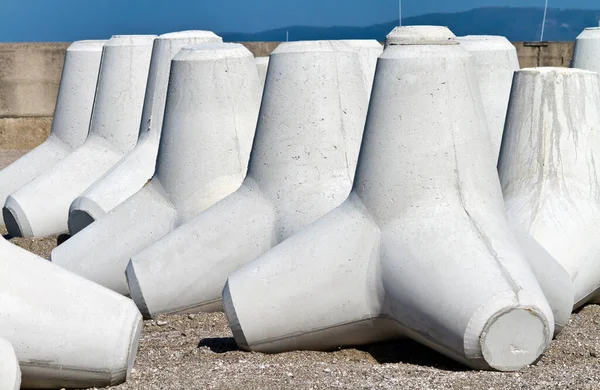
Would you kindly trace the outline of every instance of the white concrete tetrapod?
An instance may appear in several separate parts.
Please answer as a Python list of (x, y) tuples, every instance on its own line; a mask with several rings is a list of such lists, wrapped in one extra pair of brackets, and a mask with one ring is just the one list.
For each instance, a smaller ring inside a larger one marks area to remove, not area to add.
[(142, 115), (137, 144), (133, 150), (123, 158), (120, 162), (76, 199), (70, 206), (68, 224), (70, 233), (75, 234), (140, 190), (154, 175), (166, 100), (168, 82), (172, 59), (182, 47), (188, 45), (206, 43), (219, 43), (223, 40), (210, 31), (184, 31), (161, 35), (154, 42)]
[(376, 40), (341, 40), (358, 52), (361, 64), (363, 70), (364, 78), (368, 96), (370, 97), (371, 93), (377, 60), (383, 51), (383, 46)]
[(279, 352), (297, 349), (330, 349), (406, 335), (474, 369), (516, 370), (534, 362), (549, 345), (554, 329), (553, 314), (507, 221), (503, 208), (502, 196), (489, 143), (485, 116), (470, 55), (458, 43), (447, 28), (399, 27), (391, 35), (391, 41), (379, 59), (353, 191), (345, 203), (304, 230), (231, 275), (223, 292), (224, 307), (237, 343), (245, 349), (264, 352)]
[(129, 294), (124, 271), (131, 257), (158, 240), (179, 225), (189, 220), (239, 188), (245, 176), (260, 105), (260, 89), (257, 72), (252, 54), (240, 44), (202, 44), (182, 49), (173, 59), (155, 176), (140, 191), (107, 214), (52, 251), (51, 260), (61, 266), (123, 294)]
[(20, 389), (21, 381), (21, 372), (19, 366), (19, 364), (12, 346), (9, 342), (4, 339), (0, 338), (0, 389), (7, 390), (16, 390)]
[(255, 60), (256, 65), (259, 77), (260, 84), (261, 86), (261, 90), (265, 88), (264, 87), (268, 66), (269, 62), (269, 57), (256, 57)]
[(63, 269), (0, 238), (0, 336), (12, 343), (21, 368), (23, 388), (61, 388), (104, 387), (123, 383), (130, 374), (136, 354), (142, 326), (141, 315), (132, 301), (96, 284)]
[[(88, 134), (90, 120), (96, 87), (103, 45), (106, 41), (76, 41), (67, 48), (50, 135), (46, 141), (7, 167), (0, 171), (0, 204), (3, 206), (8, 196), (58, 163), (83, 144)], [(0, 218), (0, 226), (4, 226), (3, 218)]]
[(282, 43), (271, 55), (256, 133), (246, 180), (239, 190), (149, 247), (132, 257), (126, 273), (132, 297), (144, 315), (150, 317), (160, 313), (209, 311), (221, 309), (221, 291), (229, 274), (316, 220), (342, 203), (350, 193), (367, 110), (367, 97), (358, 54), (345, 44), (333, 41)]
[(506, 128), (498, 168), (508, 215), (527, 232), (553, 257), (561, 264), (571, 277), (574, 290), (574, 306), (578, 307), (586, 303), (600, 291), (600, 245), (595, 234), (600, 228), (600, 176), (595, 165), (600, 159), (600, 77), (596, 73), (577, 69), (557, 68), (534, 68), (522, 70), (516, 73), (508, 112)]
[(461, 46), (469, 52), (473, 58), (480, 89), (494, 156), (497, 160), (499, 154), (514, 72), (520, 69), (516, 48), (505, 37), (497, 36), (465, 36), (458, 38)]
[(134, 147), (137, 139), (137, 131), (141, 116), (154, 35), (133, 35), (131, 36), (114, 36), (104, 45), (88, 135), (84, 144), (59, 163), (8, 197), (4, 206), (3, 214), (7, 229), (12, 236), (39, 237), (66, 232), (70, 204), (79, 195), (103, 175)]
[(574, 46), (573, 56), (571, 62), (571, 68), (575, 68), (597, 72), (600, 72), (600, 27), (595, 27), (593, 28), (587, 28), (576, 38)]

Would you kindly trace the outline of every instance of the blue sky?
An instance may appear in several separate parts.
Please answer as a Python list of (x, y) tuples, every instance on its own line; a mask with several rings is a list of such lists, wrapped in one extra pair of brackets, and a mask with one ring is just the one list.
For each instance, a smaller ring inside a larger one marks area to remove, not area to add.
[[(154, 0), (0, 0), (0, 41), (72, 41), (80, 39), (107, 38), (114, 34), (159, 33), (188, 29), (206, 29), (218, 32), (254, 32), (293, 25), (329, 26), (334, 25), (364, 26), (397, 19), (398, 0)], [(448, 12), (461, 11), (483, 6), (544, 6), (544, 0), (403, 0), (403, 16), (411, 16), (433, 12)], [(599, 0), (549, 0), (551, 7), (600, 9)]]

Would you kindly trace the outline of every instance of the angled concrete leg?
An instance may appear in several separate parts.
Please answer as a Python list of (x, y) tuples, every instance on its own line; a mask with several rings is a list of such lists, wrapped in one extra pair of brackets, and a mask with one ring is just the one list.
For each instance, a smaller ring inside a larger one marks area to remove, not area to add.
[[(40, 175), (68, 156), (71, 152), (82, 145), (87, 137), (99, 70), (102, 48), (105, 41), (77, 41), (70, 45), (66, 52), (53, 120), (49, 138), (39, 146), (7, 167), (0, 171), (0, 204), (4, 205), (8, 196)], [(5, 226), (2, 218), (0, 216), (0, 226)]]
[(352, 330), (364, 323), (381, 328), (389, 338), (405, 335), (473, 368), (480, 369), (516, 370), (534, 362), (549, 345), (554, 330), (553, 313), (506, 219), (475, 74), (469, 54), (460, 47), (448, 29), (416, 26), (399, 28), (388, 36), (388, 46), (379, 59), (353, 192), (344, 204), (309, 227), (230, 276), (223, 294), (226, 312), (238, 344), (252, 351), (277, 352), (323, 346), (327, 348), (369, 342), (370, 332), (352, 334)]
[(66, 232), (69, 207), (73, 200), (104, 174), (128, 152), (134, 147), (137, 137), (137, 131), (141, 114), (153, 41), (155, 37), (151, 35), (140, 36), (114, 36), (104, 45), (97, 87), (88, 136), (84, 144), (66, 158), (7, 198), (3, 211), (4, 219), (9, 233), (14, 236), (39, 237)]
[(344, 42), (354, 49), (358, 53), (363, 71), (368, 96), (370, 97), (374, 78), (377, 59), (383, 51), (383, 47), (377, 40), (343, 40), (340, 42)]
[(151, 317), (161, 313), (215, 310), (221, 308), (221, 291), (229, 274), (300, 230), (343, 203), (350, 191), (366, 115), (367, 97), (358, 54), (345, 43), (316, 41), (283, 43), (271, 55), (258, 124), (246, 180), (240, 190), (133, 257), (127, 269), (127, 277), (132, 296), (145, 316)]
[(131, 372), (137, 349), (142, 326), (141, 316), (132, 301), (96, 284), (79, 277), (0, 238), (0, 326), (0, 335), (12, 344), (21, 367), (23, 388), (80, 388), (114, 386), (124, 382)]
[(257, 73), (252, 54), (241, 45), (217, 43), (192, 46), (183, 49), (173, 58), (156, 174), (141, 190), (104, 216), (52, 251), (51, 261), (122, 294), (129, 294), (124, 272), (130, 258), (180, 225), (216, 203), (239, 188), (245, 176), (260, 103), (260, 92)]
[(219, 43), (223, 40), (211, 32), (205, 31), (185, 31), (160, 35), (154, 42), (142, 115), (137, 144), (132, 151), (123, 158), (120, 162), (82, 194), (74, 200), (70, 207), (69, 214), (69, 232), (74, 235), (140, 190), (154, 175), (167, 94), (167, 89), (172, 59), (182, 47), (188, 45), (206, 43)]
[(520, 69), (516, 48), (505, 37), (497, 36), (465, 36), (458, 38), (462, 47), (472, 54), (477, 75), (492, 145), (492, 149), (497, 159), (499, 154), (514, 72)]
[(596, 295), (600, 287), (600, 244), (595, 234), (600, 228), (600, 180), (595, 163), (600, 160), (600, 77), (595, 73), (577, 69), (553, 68), (533, 68), (516, 72), (509, 108), (501, 155), (498, 167), (508, 215), (547, 251), (569, 273), (574, 289), (574, 308), (586, 303)]
[(265, 88), (264, 87), (268, 66), (269, 61), (269, 57), (256, 57), (255, 60), (259, 77), (260, 84), (261, 86), (261, 90)]
[(592, 28), (586, 28), (575, 40), (573, 56), (571, 63), (571, 68), (575, 68), (597, 72), (600, 72), (600, 27), (596, 27)]
[(12, 346), (9, 342), (4, 339), (0, 338), (0, 389), (12, 390), (16, 390), (20, 389), (21, 381), (21, 372), (19, 366), (19, 364)]

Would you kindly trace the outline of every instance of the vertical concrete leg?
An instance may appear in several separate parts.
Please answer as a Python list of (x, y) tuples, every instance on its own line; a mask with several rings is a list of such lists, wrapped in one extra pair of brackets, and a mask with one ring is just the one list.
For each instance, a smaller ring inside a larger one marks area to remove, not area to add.
[(9, 342), (4, 339), (0, 338), (0, 389), (13, 390), (19, 390), (21, 383), (21, 370), (20, 372), (19, 364), (12, 346)]
[(104, 174), (128, 152), (134, 147), (137, 139), (137, 131), (141, 114), (154, 36), (114, 36), (104, 45), (97, 87), (88, 136), (84, 144), (59, 163), (8, 197), (3, 210), (4, 219), (9, 233), (14, 236), (39, 237), (66, 232), (69, 206), (75, 198)]
[[(0, 171), (0, 204), (4, 205), (8, 196), (55, 165), (66, 157), (74, 150), (82, 145), (87, 137), (98, 76), (103, 45), (106, 41), (77, 41), (70, 45), (66, 52), (53, 120), (49, 138), (39, 146), (7, 167)], [(0, 226), (4, 227), (4, 221), (0, 216)]]
[(576, 38), (573, 55), (571, 63), (571, 68), (583, 69), (600, 73), (600, 27), (595, 27), (593, 28), (587, 28)]
[(510, 102), (504, 139), (498, 168), (504, 194), (506, 207), (509, 217), (539, 243), (570, 275), (574, 290), (574, 306), (578, 307), (588, 302), (597, 292), (600, 287), (600, 245), (595, 234), (600, 228), (600, 180), (594, 163), (600, 159), (600, 77), (595, 73), (577, 69), (555, 68), (522, 69), (516, 73)]
[(82, 194), (74, 200), (70, 207), (69, 214), (69, 232), (74, 235), (140, 190), (154, 175), (167, 94), (167, 89), (172, 59), (183, 46), (204, 43), (220, 43), (223, 39), (208, 31), (184, 31), (160, 35), (154, 42), (142, 115), (137, 143), (134, 149), (125, 156), (120, 162)]
[(240, 44), (207, 43), (183, 49), (173, 58), (156, 174), (140, 191), (57, 248), (51, 253), (51, 260), (59, 265), (122, 294), (129, 294), (124, 272), (131, 257), (164, 236), (176, 227), (200, 213), (239, 188), (245, 176), (260, 103), (260, 90), (257, 73), (252, 54)]
[(296, 235), (230, 276), (223, 293), (224, 306), (237, 342), (245, 348), (256, 351), (277, 352), (320, 345), (319, 349), (368, 342), (368, 338), (355, 333), (349, 338), (345, 333), (364, 324), (379, 327), (389, 338), (405, 335), (471, 367), (479, 369), (516, 370), (534, 362), (549, 345), (554, 329), (553, 313), (507, 221), (485, 124), (485, 116), (470, 55), (458, 45), (450, 31), (441, 27), (399, 27), (388, 36), (388, 46), (379, 59), (353, 192), (343, 205)]
[(367, 108), (367, 98), (359, 55), (345, 43), (315, 41), (282, 43), (271, 55), (258, 124), (246, 180), (237, 192), (180, 227), (164, 238), (133, 257), (127, 269), (127, 274), (131, 295), (144, 315), (150, 317), (160, 313), (215, 310), (221, 308), (221, 291), (229, 274), (252, 260), (273, 246), (301, 230), (342, 203), (351, 189)]
[(141, 316), (132, 301), (96, 284), (79, 277), (0, 238), (0, 316), (0, 336), (9, 341), (13, 346), (22, 371), (22, 387), (27, 388), (80, 388), (114, 386), (124, 382), (130, 374), (137, 350), (142, 326)]
[(492, 145), (492, 150), (497, 159), (500, 149), (514, 72), (520, 69), (516, 48), (505, 37), (497, 36), (465, 36), (458, 39), (462, 47), (472, 54), (477, 75)]

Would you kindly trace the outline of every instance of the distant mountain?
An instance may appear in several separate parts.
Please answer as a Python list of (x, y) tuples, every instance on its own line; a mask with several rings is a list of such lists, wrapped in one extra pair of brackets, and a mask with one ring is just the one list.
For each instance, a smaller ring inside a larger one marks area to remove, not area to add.
[[(540, 39), (543, 12), (543, 8), (486, 7), (458, 13), (439, 13), (403, 18), (403, 25), (441, 25), (448, 26), (457, 36), (468, 35), (502, 35), (513, 41), (534, 41)], [(389, 32), (398, 24), (396, 20), (391, 22), (364, 27), (349, 27), (345, 26), (323, 27), (294, 26), (255, 33), (223, 33), (219, 34), (227, 41), (285, 41), (287, 31), (291, 40), (299, 40), (376, 39), (382, 41)], [(544, 36), (544, 40), (553, 41), (572, 41), (586, 27), (597, 27), (600, 19), (600, 10), (562, 9), (552, 8), (548, 10)]]

